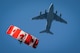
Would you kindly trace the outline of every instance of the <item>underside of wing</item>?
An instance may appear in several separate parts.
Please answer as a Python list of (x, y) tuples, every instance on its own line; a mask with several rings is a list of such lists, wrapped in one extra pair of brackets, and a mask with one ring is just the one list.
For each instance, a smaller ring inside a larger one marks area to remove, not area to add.
[(44, 19), (48, 18), (47, 17), (47, 14), (42, 14), (38, 16), (32, 18), (32, 20)]
[(67, 20), (66, 22), (65, 20), (60, 17), (62, 16), (57, 16), (59, 15), (54, 14), (54, 19), (57, 21), (67, 24)]

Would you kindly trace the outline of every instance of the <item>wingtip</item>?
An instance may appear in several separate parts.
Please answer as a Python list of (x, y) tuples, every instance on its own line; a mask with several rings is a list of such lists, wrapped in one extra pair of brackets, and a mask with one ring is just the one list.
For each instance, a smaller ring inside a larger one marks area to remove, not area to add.
[(32, 20), (34, 20), (33, 17)]
[(67, 22), (64, 23), (67, 24)]
[(32, 20), (35, 20), (35, 18), (32, 18)]

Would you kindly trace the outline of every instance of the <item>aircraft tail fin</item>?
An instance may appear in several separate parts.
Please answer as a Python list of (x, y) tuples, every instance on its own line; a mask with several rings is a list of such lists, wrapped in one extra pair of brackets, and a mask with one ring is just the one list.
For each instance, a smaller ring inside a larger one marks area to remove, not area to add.
[(44, 30), (39, 33), (45, 33), (54, 34), (52, 32), (47, 30)]

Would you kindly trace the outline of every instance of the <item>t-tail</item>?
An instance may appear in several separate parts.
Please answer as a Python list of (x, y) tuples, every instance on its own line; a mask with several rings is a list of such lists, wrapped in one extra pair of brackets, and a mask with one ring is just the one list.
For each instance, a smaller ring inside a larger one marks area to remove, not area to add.
[(49, 30), (44, 30), (39, 33), (45, 33), (54, 34)]

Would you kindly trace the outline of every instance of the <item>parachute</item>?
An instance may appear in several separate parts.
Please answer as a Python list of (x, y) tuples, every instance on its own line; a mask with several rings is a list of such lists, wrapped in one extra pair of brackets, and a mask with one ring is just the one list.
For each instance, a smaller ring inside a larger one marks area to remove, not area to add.
[(16, 39), (21, 42), (23, 42), (28, 45), (34, 48), (36, 48), (39, 42), (39, 40), (37, 38), (30, 34), (25, 32), (18, 27), (13, 25), (10, 25), (6, 32), (6, 33)]

